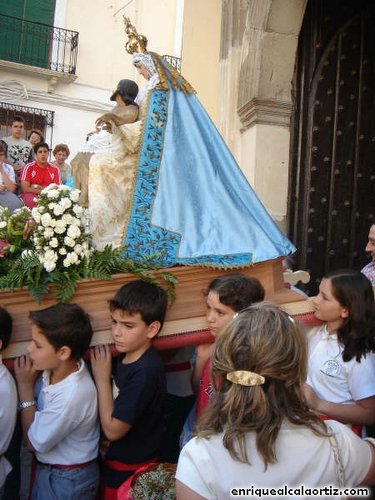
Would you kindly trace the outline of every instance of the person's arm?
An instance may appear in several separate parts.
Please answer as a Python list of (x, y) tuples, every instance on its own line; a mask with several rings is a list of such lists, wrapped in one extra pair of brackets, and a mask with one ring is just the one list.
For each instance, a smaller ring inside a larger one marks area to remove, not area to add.
[(375, 423), (375, 396), (355, 401), (354, 403), (344, 404), (330, 402), (318, 397), (316, 393), (311, 386), (305, 384), (305, 397), (309, 407), (318, 413), (326, 415), (334, 419), (344, 423), (354, 424), (369, 425)]
[(112, 359), (110, 349), (108, 345), (98, 346), (91, 349), (90, 354), (91, 366), (98, 393), (98, 400), (100, 421), (104, 433), (109, 441), (115, 441), (126, 435), (131, 430), (131, 425), (111, 416), (114, 409), (114, 403), (112, 394), (111, 373)]
[[(29, 402), (34, 401), (34, 384), (39, 372), (34, 369), (28, 356), (21, 356), (15, 360), (14, 367), (15, 376), (17, 383), (19, 399), (20, 402)], [(35, 451), (33, 446), (28, 437), (28, 432), (34, 420), (36, 409), (36, 405), (34, 404), (21, 410), (21, 421), (24, 439), (28, 450), (31, 451)]]
[(197, 351), (196, 360), (193, 371), (191, 377), (192, 390), (196, 393), (198, 392), (199, 384), (203, 371), (205, 365), (207, 361), (210, 357), (213, 351), (213, 344), (202, 344), (197, 347)]
[(109, 112), (102, 115), (96, 120), (96, 127), (103, 127), (106, 131), (112, 132), (112, 123), (118, 126), (130, 123), (134, 123), (138, 118), (139, 112), (138, 107), (133, 105), (127, 106), (119, 106), (114, 108), (113, 112)]
[(0, 163), (0, 173), (3, 180), (3, 184), (1, 185), (0, 186), (0, 191), (4, 191), (6, 189), (9, 191), (14, 193), (16, 189), (16, 185), (14, 181), (10, 178), (5, 168), (4, 163)]
[(37, 184), (31, 184), (30, 182), (26, 181), (21, 181), (21, 189), (23, 193), (32, 193), (38, 195), (40, 194), (42, 190), (45, 186), (41, 186)]
[(178, 480), (176, 480), (176, 500), (205, 500), (205, 498), (194, 491)]

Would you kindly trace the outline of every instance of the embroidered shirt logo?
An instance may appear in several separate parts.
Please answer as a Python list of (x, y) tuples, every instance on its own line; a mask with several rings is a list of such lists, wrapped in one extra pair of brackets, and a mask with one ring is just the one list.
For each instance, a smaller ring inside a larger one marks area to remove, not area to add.
[(340, 364), (337, 360), (333, 359), (330, 359), (326, 361), (325, 362), (320, 370), (320, 371), (328, 376), (334, 377), (340, 374)]

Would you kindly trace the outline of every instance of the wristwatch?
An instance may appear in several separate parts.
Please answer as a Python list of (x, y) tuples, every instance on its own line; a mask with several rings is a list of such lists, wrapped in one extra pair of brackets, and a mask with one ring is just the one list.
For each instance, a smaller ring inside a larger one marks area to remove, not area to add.
[(32, 406), (36, 405), (36, 400), (33, 400), (29, 401), (20, 401), (18, 404), (18, 410), (21, 411)]

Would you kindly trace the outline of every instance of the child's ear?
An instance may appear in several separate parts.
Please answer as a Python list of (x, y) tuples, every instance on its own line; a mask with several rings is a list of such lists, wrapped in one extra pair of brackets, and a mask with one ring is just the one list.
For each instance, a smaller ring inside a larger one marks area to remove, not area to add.
[(344, 308), (341, 312), (341, 318), (344, 319), (348, 318), (349, 316), (349, 310), (346, 308)]
[(71, 358), (71, 348), (67, 346), (62, 346), (59, 350), (59, 355), (61, 360), (64, 361), (65, 361)]
[(155, 337), (158, 333), (160, 331), (161, 325), (160, 321), (153, 321), (148, 327), (148, 332), (147, 337), (151, 339)]

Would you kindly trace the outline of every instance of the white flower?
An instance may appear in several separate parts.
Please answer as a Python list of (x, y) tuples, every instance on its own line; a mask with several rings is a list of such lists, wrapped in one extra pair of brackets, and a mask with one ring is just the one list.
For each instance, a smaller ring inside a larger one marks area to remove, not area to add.
[(68, 236), (65, 236), (64, 240), (64, 244), (70, 247), (74, 247), (75, 245), (75, 240)]
[(63, 198), (59, 201), (59, 205), (65, 210), (71, 207), (72, 205), (72, 203), (70, 199), (68, 198)]
[(41, 216), (41, 222), (44, 227), (50, 226), (51, 225), (51, 221), (52, 219), (49, 213), (47, 212)]
[(56, 263), (52, 261), (45, 261), (43, 265), (44, 269), (48, 272), (52, 272), (56, 267)]
[(55, 183), (52, 183), (50, 184), (44, 188), (42, 192), (44, 193), (48, 193), (46, 192), (53, 190), (58, 190), (60, 186), (61, 185), (59, 185)]
[(6, 227), (7, 226), (7, 222), (5, 221), (1, 221), (0, 223), (0, 227), (1, 229)]
[(63, 247), (62, 246), (59, 250), (59, 254), (61, 255), (65, 255), (67, 254), (67, 250)]
[(59, 204), (58, 204), (54, 207), (53, 211), (54, 215), (58, 216), (63, 214), (64, 210), (64, 208)]
[(74, 252), (78, 255), (80, 255), (82, 253), (83, 249), (81, 244), (76, 244), (74, 248)]
[[(59, 197), (59, 193), (57, 189), (50, 189), (46, 194), (48, 199), (57, 199)], [(45, 188), (42, 192), (43, 193), (45, 192)]]
[(74, 205), (73, 207), (73, 211), (77, 217), (80, 217), (83, 213), (83, 209), (82, 207), (78, 205)]
[(55, 227), (54, 229), (57, 234), (62, 234), (64, 233), (66, 229), (66, 225), (64, 221), (60, 219), (56, 221)]
[(53, 229), (51, 227), (47, 227), (44, 231), (43, 236), (44, 234), (44, 237), (48, 239), (53, 237), (54, 233)]
[(70, 256), (70, 254), (68, 254), (66, 258), (63, 261), (63, 263), (64, 267), (68, 267), (72, 264)]
[(32, 216), (35, 221), (35, 222), (39, 223), (41, 221), (41, 217), (40, 213), (36, 210), (34, 212), (34, 208), (33, 211)]
[(59, 244), (57, 239), (58, 238), (54, 237), (50, 240), (49, 244), (51, 247), (56, 248), (57, 248)]
[(80, 190), (74, 189), (76, 190), (71, 191), (70, 196), (71, 201), (75, 203), (79, 202)]
[(68, 213), (64, 213), (61, 219), (66, 225), (71, 224), (73, 220), (73, 216), (72, 215)]
[(44, 256), (44, 260), (47, 261), (52, 261), (56, 262), (58, 258), (58, 254), (54, 251), (50, 249), (49, 249), (45, 252)]
[(72, 217), (72, 220), (71, 225), (76, 225), (74, 226), (80, 227), (81, 225), (81, 221), (80, 219), (76, 217)]
[(77, 239), (81, 234), (81, 230), (75, 225), (71, 225), (68, 227), (67, 234), (68, 236), (73, 239)]
[(69, 258), (71, 263), (75, 264), (76, 263), (77, 263), (79, 259), (77, 254), (75, 252), (71, 252), (67, 254), (67, 258)]
[(51, 202), (48, 204), (48, 208), (51, 210), (53, 210), (56, 205), (56, 204), (55, 202)]

